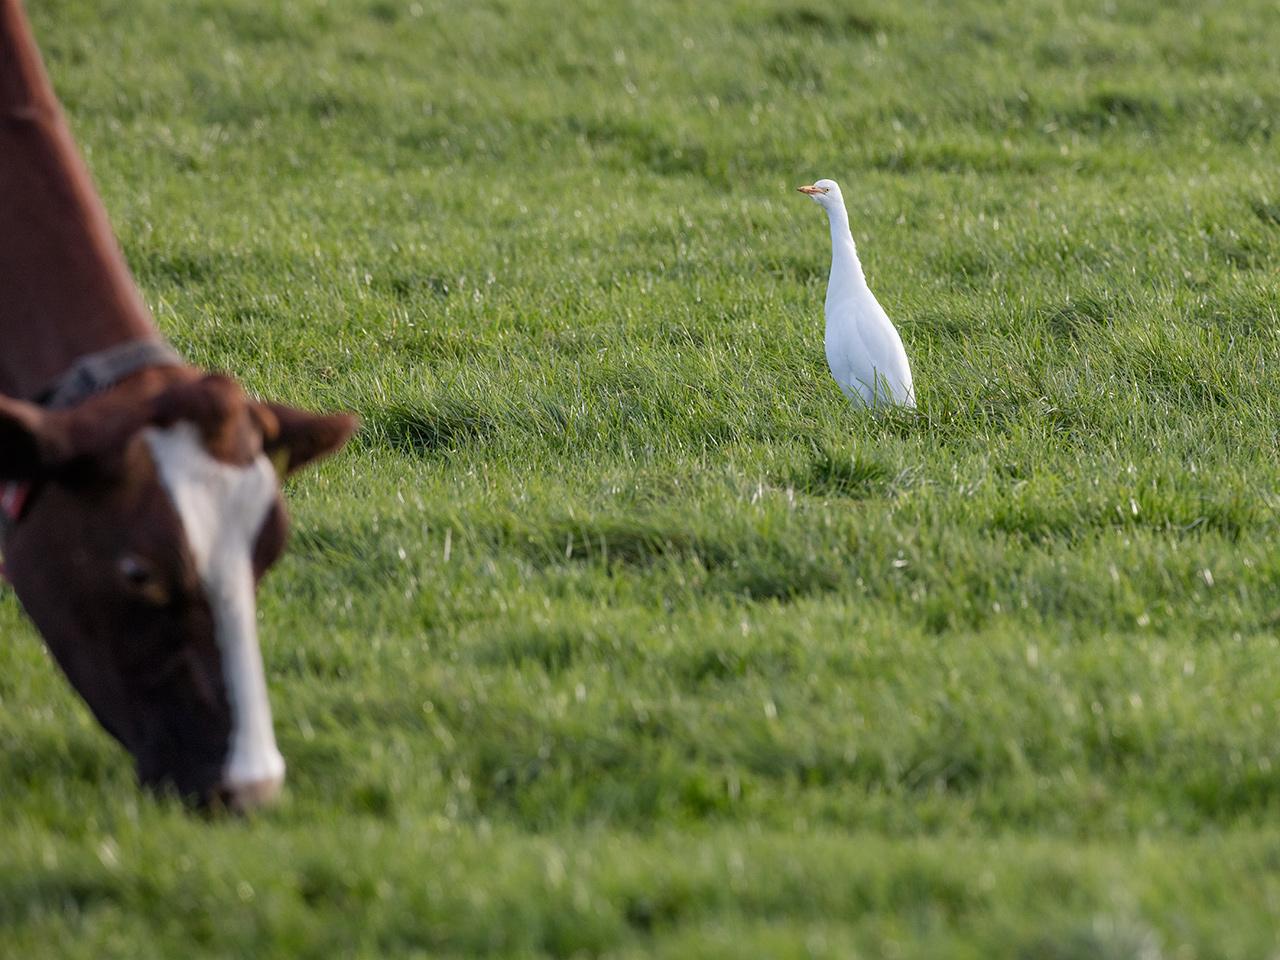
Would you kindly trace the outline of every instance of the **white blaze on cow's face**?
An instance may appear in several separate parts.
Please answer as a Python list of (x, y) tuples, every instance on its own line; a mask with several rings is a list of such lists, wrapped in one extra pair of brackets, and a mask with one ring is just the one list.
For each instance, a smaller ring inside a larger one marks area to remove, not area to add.
[(148, 428), (144, 433), (161, 480), (179, 516), (213, 616), (232, 719), (231, 741), (223, 771), (223, 786), (233, 799), (242, 791), (258, 802), (277, 792), (284, 779), (285, 763), (276, 745), (256, 625), (255, 582), (252, 557), (254, 545), (277, 495), (277, 477), (268, 459), (260, 454), (245, 466), (223, 463), (209, 454), (195, 425), (181, 420), (168, 428)]

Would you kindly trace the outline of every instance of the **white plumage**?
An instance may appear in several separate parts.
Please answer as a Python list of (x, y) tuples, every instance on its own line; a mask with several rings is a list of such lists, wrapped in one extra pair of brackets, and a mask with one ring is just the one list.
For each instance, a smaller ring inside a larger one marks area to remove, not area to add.
[(831, 373), (843, 392), (855, 403), (870, 408), (897, 405), (915, 407), (915, 399), (909, 362), (898, 332), (868, 287), (850, 230), (847, 212), (838, 184), (827, 178), (798, 189), (824, 208), (829, 218), (832, 242), (832, 260), (825, 306), (826, 326), (825, 340), (826, 354)]

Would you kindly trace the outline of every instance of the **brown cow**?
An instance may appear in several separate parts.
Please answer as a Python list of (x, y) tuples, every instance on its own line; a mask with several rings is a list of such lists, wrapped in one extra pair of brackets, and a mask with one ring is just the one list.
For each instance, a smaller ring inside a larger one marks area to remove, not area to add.
[(317, 415), (250, 399), (231, 378), (206, 375), (182, 362), (159, 334), (130, 276), (52, 91), (18, 0), (0, 0), (0, 398), (0, 537), (8, 578), (59, 664), (105, 728), (133, 754), (141, 781), (201, 803), (219, 802), (242, 810), (271, 800), (283, 782), (284, 764), (275, 742), (256, 628), (255, 585), (283, 548), (287, 526), (278, 478), (340, 448), (356, 427), (351, 415)]

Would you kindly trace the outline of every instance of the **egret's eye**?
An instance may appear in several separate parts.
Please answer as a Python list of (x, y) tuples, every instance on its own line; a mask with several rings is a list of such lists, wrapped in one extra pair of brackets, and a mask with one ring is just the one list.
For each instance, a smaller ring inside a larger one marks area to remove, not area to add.
[(135, 597), (149, 604), (162, 605), (169, 601), (169, 593), (152, 564), (136, 554), (124, 554), (117, 562), (117, 572), (126, 590)]

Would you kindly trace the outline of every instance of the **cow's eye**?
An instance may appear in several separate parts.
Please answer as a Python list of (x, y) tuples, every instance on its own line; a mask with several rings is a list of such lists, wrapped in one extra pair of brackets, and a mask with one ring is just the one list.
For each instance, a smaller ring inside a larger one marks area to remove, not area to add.
[(152, 563), (135, 554), (124, 554), (117, 560), (117, 573), (126, 591), (135, 598), (149, 604), (161, 606), (169, 602), (169, 592)]

